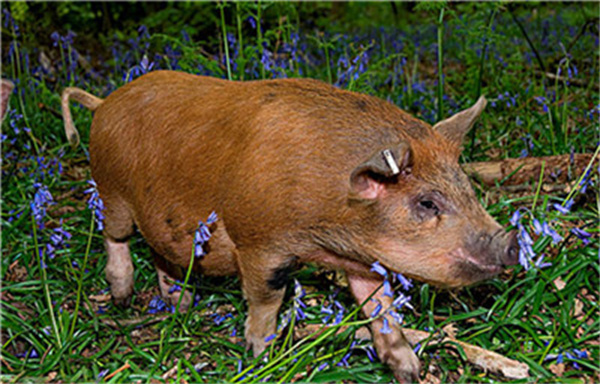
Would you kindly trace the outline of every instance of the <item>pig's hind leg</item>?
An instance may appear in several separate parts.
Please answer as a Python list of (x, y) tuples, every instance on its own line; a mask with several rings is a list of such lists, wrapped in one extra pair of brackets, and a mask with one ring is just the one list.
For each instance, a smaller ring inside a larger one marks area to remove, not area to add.
[(110, 285), (112, 298), (115, 304), (121, 306), (129, 306), (134, 284), (134, 270), (129, 247), (128, 240), (133, 232), (133, 219), (128, 207), (121, 199), (108, 196), (102, 195), (105, 205), (104, 218), (104, 240), (108, 258), (107, 264), (105, 270), (106, 278)]
[[(157, 273), (161, 295), (164, 301), (173, 306), (177, 306), (182, 293), (181, 287), (176, 285), (174, 281), (184, 281), (184, 274), (181, 267), (174, 265), (156, 252), (157, 251), (152, 250), (154, 257), (154, 262)], [(192, 301), (192, 292), (188, 289), (186, 289), (181, 300), (179, 308), (179, 312), (186, 312)]]

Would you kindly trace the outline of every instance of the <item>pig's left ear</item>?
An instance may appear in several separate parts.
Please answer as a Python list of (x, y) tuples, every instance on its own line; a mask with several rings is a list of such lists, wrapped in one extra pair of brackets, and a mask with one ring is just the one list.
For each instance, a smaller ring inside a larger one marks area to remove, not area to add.
[(377, 151), (367, 160), (355, 168), (350, 177), (350, 183), (353, 194), (364, 199), (374, 199), (380, 197), (385, 193), (386, 185), (397, 180), (399, 176), (409, 173), (412, 162), (412, 153), (410, 147), (407, 143), (403, 142), (396, 146)]
[(483, 111), (488, 101), (482, 95), (475, 104), (471, 107), (456, 114), (449, 118), (435, 124), (433, 128), (459, 147), (461, 146), (465, 135), (472, 127)]

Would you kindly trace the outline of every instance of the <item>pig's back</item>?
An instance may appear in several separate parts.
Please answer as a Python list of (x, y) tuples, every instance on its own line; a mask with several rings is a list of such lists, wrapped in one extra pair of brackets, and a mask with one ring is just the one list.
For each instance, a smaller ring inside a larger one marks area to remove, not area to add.
[(118, 193), (133, 210), (136, 222), (146, 237), (169, 237), (158, 232), (176, 230), (189, 232), (214, 209), (221, 217), (235, 243), (267, 239), (273, 234), (343, 213), (348, 191), (348, 178), (353, 168), (379, 147), (397, 141), (407, 130), (420, 136), (427, 127), (392, 105), (375, 98), (343, 91), (314, 80), (277, 80), (240, 83), (174, 72), (157, 71), (136, 80), (111, 94), (96, 112), (90, 135), (90, 150), (93, 176), (99, 184), (101, 193)]

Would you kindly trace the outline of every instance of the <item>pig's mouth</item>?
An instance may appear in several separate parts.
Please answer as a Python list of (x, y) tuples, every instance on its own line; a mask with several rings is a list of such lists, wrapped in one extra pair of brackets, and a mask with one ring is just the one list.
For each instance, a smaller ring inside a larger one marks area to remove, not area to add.
[(466, 252), (462, 249), (460, 249), (452, 255), (461, 265), (462, 272), (470, 276), (475, 277), (477, 276), (476, 280), (484, 279), (499, 274), (503, 269), (501, 264), (485, 263), (485, 261), (475, 257), (468, 252)]

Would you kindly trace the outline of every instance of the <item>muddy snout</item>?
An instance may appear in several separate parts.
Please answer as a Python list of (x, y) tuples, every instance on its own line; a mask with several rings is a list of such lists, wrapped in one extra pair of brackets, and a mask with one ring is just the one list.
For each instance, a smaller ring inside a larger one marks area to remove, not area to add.
[(503, 265), (507, 266), (514, 265), (518, 264), (518, 257), (520, 249), (518, 242), (517, 236), (517, 232), (514, 230), (506, 234), (506, 245), (503, 253), (501, 259)]
[(513, 230), (507, 233), (502, 228), (493, 234), (481, 233), (471, 241), (474, 259), (478, 259), (478, 264), (492, 266), (503, 267), (518, 264), (519, 246), (517, 236), (517, 232)]

